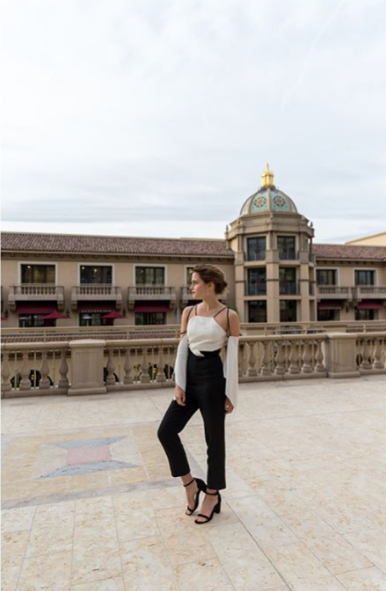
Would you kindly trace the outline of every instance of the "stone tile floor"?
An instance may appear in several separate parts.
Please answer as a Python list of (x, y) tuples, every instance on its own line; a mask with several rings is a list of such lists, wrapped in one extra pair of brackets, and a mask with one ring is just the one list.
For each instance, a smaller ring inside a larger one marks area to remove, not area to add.
[[(171, 398), (172, 389), (109, 394), (100, 396), (9, 399), (2, 401), (3, 452), (2, 533), (3, 591), (386, 591), (386, 376), (371, 376), (348, 380), (316, 380), (241, 385), (239, 409), (227, 417), (227, 487), (223, 492), (223, 510), (208, 525), (198, 526), (185, 514), (185, 494), (179, 479), (173, 479), (155, 432)], [(182, 433), (193, 474), (206, 478), (206, 453), (201, 416), (197, 413)]]

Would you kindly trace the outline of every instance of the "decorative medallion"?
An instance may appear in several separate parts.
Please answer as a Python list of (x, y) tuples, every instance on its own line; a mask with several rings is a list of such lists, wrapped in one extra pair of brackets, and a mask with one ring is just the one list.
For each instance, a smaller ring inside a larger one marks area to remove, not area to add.
[(261, 208), (262, 206), (263, 208), (266, 203), (266, 198), (262, 196), (260, 196), (255, 200), (255, 204), (256, 206)]
[(286, 200), (281, 196), (276, 196), (273, 198), (273, 202), (274, 202), (276, 206), (280, 207), (284, 207), (286, 204)]

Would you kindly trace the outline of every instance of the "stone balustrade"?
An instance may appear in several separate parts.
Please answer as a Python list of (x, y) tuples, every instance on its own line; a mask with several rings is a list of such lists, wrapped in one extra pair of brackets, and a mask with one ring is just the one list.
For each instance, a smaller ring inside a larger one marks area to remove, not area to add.
[[(110, 391), (170, 387), (174, 385), (174, 368), (178, 338), (159, 338), (155, 339), (126, 339), (110, 341), (91, 339), (84, 339), (62, 342), (32, 343), (5, 343), (2, 348), (2, 397), (13, 397), (30, 395), (63, 394), (73, 395), (94, 393), (98, 394)], [(386, 332), (374, 334), (326, 333), (291, 335), (241, 336), (239, 343), (239, 382), (273, 380), (303, 379), (327, 377), (333, 378), (358, 376), (370, 373), (386, 373)], [(222, 352), (223, 359), (226, 353), (224, 348)]]

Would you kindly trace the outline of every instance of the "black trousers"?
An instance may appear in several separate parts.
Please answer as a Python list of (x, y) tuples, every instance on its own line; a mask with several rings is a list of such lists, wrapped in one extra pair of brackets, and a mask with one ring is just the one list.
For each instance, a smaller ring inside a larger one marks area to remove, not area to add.
[(189, 464), (179, 434), (198, 409), (203, 418), (207, 450), (207, 488), (220, 489), (226, 488), (225, 473), (225, 381), (223, 374), (223, 366), (219, 351), (211, 352), (202, 351), (205, 357), (199, 357), (193, 354), (189, 348), (187, 366), (186, 406), (181, 406), (174, 399), (170, 404), (162, 420), (158, 430), (158, 437), (168, 457), (172, 476), (182, 476), (190, 472)]

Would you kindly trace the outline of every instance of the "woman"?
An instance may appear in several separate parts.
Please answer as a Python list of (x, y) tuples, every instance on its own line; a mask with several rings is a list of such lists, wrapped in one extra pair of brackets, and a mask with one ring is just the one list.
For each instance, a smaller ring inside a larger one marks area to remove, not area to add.
[[(195, 266), (192, 273), (191, 290), (194, 298), (203, 301), (199, 304), (185, 308), (182, 315), (180, 340), (177, 352), (175, 372), (175, 395), (166, 412), (158, 430), (158, 437), (168, 457), (172, 476), (180, 476), (186, 490), (188, 503), (186, 514), (191, 516), (197, 508), (201, 491), (205, 492), (204, 499), (195, 523), (199, 524), (206, 523), (212, 519), (214, 512), (219, 513), (221, 509), (221, 496), (219, 490), (225, 488), (225, 416), (235, 410), (238, 382), (238, 341), (240, 326), (238, 314), (220, 303), (217, 296), (223, 293), (227, 285), (222, 271), (215, 266), (203, 264)], [(207, 486), (201, 479), (192, 477), (184, 448), (178, 435), (199, 408), (203, 418), (208, 459)], [(227, 339), (226, 361), (224, 367), (220, 355), (221, 349)]]

